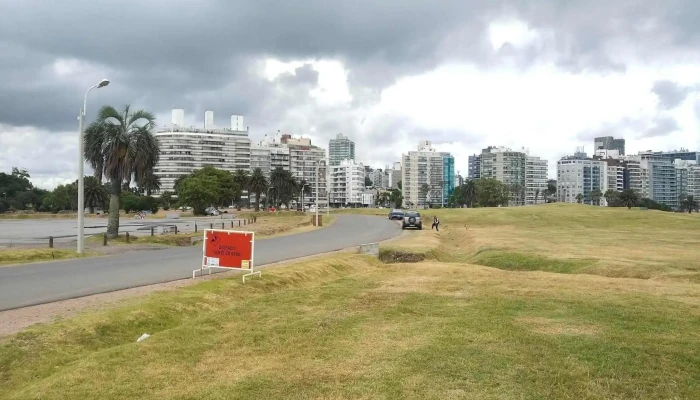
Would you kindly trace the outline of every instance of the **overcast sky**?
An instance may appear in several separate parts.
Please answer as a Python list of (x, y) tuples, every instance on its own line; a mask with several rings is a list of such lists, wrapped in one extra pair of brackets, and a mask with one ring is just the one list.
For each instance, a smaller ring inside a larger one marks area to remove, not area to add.
[(228, 126), (230, 114), (243, 114), (254, 142), (278, 131), (311, 137), (313, 143), (327, 148), (328, 140), (340, 132), (356, 141), (357, 161), (377, 167), (400, 160), (401, 154), (414, 149), (420, 140), (432, 140), (438, 149), (454, 153), (457, 171), (467, 175), (467, 156), (489, 145), (528, 148), (531, 154), (547, 158), (553, 178), (557, 159), (583, 145), (590, 154), (595, 136), (608, 135), (626, 138), (628, 152), (698, 147), (700, 131), (700, 0), (461, 0), (419, 1), (362, 0), (346, 1), (316, 0), (275, 1), (205, 0), (74, 0), (68, 1), (0, 0), (0, 171), (9, 172), (12, 166), (28, 168), (35, 184), (48, 188), (77, 178), (77, 117), (85, 90), (104, 77), (112, 82), (107, 88), (91, 92), (86, 113), (91, 121), (100, 105), (130, 105), (157, 113), (159, 126), (171, 123), (170, 109), (184, 107), (187, 122), (202, 126), (204, 110), (213, 109), (218, 127)]

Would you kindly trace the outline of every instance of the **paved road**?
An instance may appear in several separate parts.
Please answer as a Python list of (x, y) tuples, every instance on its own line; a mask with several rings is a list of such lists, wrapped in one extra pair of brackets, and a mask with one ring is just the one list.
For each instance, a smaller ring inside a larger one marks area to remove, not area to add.
[[(12, 267), (0, 267), (0, 311), (72, 298), (191, 277), (192, 271), (201, 265), (201, 245), (160, 250), (132, 252), (108, 257), (90, 258), (24, 265)], [(379, 217), (348, 215), (339, 215), (335, 223), (329, 227), (304, 233), (255, 241), (255, 261), (257, 266), (331, 251), (392, 238), (400, 234), (400, 228), (395, 222)]]
[[(21, 244), (48, 243), (48, 237), (53, 236), (56, 241), (76, 241), (77, 219), (58, 218), (56, 219), (16, 219), (0, 219), (0, 247)], [(120, 218), (120, 232), (130, 232), (130, 234), (149, 234), (151, 226), (157, 227), (165, 225), (170, 226), (177, 225), (179, 231), (186, 232), (192, 232), (196, 221), (200, 227), (207, 226), (211, 223), (229, 222), (234, 214), (223, 214), (216, 217), (192, 217), (180, 219), (147, 219), (139, 220), (131, 218)], [(106, 232), (107, 218), (85, 218), (85, 234), (89, 236)]]

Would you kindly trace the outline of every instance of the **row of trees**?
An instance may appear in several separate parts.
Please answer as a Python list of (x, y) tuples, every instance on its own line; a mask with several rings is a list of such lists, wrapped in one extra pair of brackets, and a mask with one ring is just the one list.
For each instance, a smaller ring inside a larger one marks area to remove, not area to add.
[[(242, 206), (242, 195), (244, 190), (255, 195), (255, 210), (259, 212), (261, 199), (264, 193), (267, 205), (286, 206), (290, 208), (291, 201), (298, 201), (303, 205), (305, 196), (311, 195), (311, 187), (303, 180), (299, 181), (289, 171), (279, 167), (271, 171), (269, 180), (260, 168), (256, 168), (251, 174), (244, 170), (238, 170), (234, 173), (210, 167), (205, 167), (188, 175), (180, 177), (175, 183), (174, 190), (178, 200), (178, 204), (192, 206), (195, 214), (203, 214), (208, 206), (218, 207), (230, 205), (235, 203), (239, 211)], [(165, 193), (160, 197), (171, 198), (171, 193)]]

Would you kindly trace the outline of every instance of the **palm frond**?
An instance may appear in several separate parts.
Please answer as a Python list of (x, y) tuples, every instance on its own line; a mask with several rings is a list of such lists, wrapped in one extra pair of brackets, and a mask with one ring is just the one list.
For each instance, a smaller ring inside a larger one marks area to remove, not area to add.
[[(126, 126), (130, 128), (135, 127), (146, 127), (149, 129), (154, 129), (156, 125), (155, 122), (155, 116), (150, 112), (143, 110), (138, 110), (129, 116), (128, 115)], [(137, 122), (142, 123), (137, 125)]]
[(110, 119), (114, 119), (119, 122), (120, 125), (124, 125), (123, 115), (112, 106), (103, 106), (98, 113), (97, 123), (104, 123)]

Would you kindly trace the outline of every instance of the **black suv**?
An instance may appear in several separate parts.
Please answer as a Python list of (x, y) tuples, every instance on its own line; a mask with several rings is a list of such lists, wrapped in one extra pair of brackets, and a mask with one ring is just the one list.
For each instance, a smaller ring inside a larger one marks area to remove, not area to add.
[(418, 230), (422, 230), (422, 223), (420, 213), (410, 211), (405, 214), (403, 218), (402, 229), (405, 229), (409, 227), (414, 227), (418, 229)]
[(390, 212), (388, 218), (391, 220), (402, 220), (404, 216), (404, 212), (398, 209), (395, 209)]

